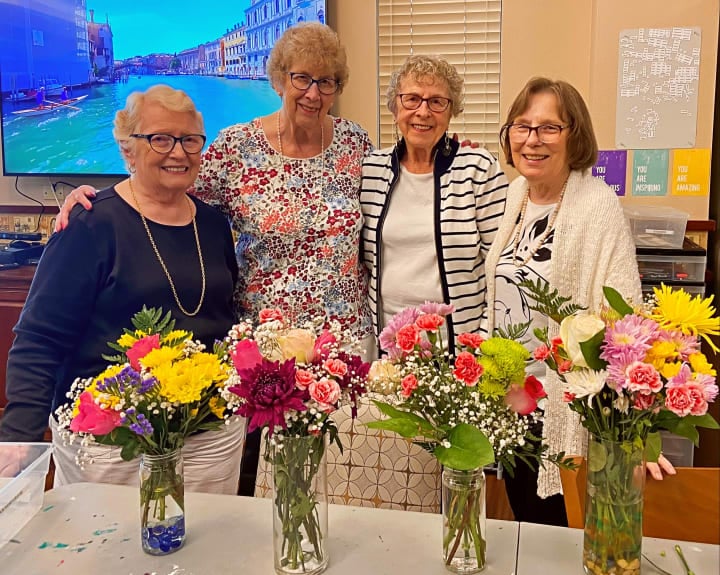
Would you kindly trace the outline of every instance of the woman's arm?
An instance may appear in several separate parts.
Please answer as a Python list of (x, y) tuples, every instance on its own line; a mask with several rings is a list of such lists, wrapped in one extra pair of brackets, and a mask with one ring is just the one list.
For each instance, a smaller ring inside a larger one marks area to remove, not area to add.
[(14, 329), (16, 336), (9, 353), (6, 376), (6, 392), (8, 403), (0, 423), (0, 441), (41, 441), (44, 435), (62, 365), (75, 348), (93, 310), (98, 283), (98, 256), (94, 239), (84, 222), (76, 220), (65, 232), (53, 235), (46, 246), (18, 323)]
[(56, 219), (55, 223), (54, 232), (58, 232), (63, 230), (68, 226), (70, 214), (74, 206), (79, 202), (85, 210), (92, 210), (92, 203), (88, 198), (94, 198), (98, 191), (93, 187), (89, 185), (82, 185), (77, 188), (74, 188), (66, 197)]

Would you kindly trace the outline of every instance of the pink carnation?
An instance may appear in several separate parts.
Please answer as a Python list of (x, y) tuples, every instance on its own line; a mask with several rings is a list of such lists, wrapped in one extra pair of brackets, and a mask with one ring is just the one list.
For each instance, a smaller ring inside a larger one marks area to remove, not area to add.
[(633, 397), (633, 408), (637, 410), (648, 410), (652, 408), (655, 402), (655, 394), (646, 392), (638, 392)]
[(338, 359), (327, 359), (323, 364), (324, 369), (333, 376), (340, 377), (344, 376), (348, 370), (348, 366), (342, 360)]
[(397, 358), (401, 356), (402, 352), (396, 343), (396, 336), (399, 330), (406, 325), (413, 324), (421, 312), (416, 308), (406, 308), (394, 315), (388, 322), (386, 326), (382, 331), (379, 337), (380, 348), (388, 353), (391, 358)]
[(660, 391), (663, 385), (660, 375), (653, 365), (635, 361), (625, 369), (626, 380), (625, 383), (625, 388), (632, 392), (651, 393), (656, 393)]
[(466, 351), (463, 351), (458, 354), (456, 358), (453, 373), (456, 378), (469, 386), (475, 385), (482, 374), (484, 369), (477, 361), (474, 355)]
[(444, 318), (437, 314), (424, 314), (417, 318), (415, 325), (420, 329), (424, 331), (428, 331), (433, 332), (437, 331), (445, 322)]
[(420, 330), (413, 324), (411, 325), (407, 325), (399, 329), (396, 335), (396, 344), (402, 351), (409, 352), (413, 350), (415, 346), (420, 343)]
[(701, 385), (696, 383), (692, 383), (687, 386), (689, 395), (692, 400), (693, 404), (690, 411), (690, 415), (699, 416), (704, 415), (708, 409), (708, 403), (705, 398), (704, 387)]
[(315, 374), (307, 370), (301, 369), (297, 369), (295, 375), (295, 385), (298, 389), (303, 390), (307, 389), (310, 384), (316, 380)]
[(259, 323), (266, 323), (270, 321), (283, 321), (283, 316), (281, 310), (276, 308), (271, 309), (267, 308), (263, 309), (259, 312)]
[(121, 417), (119, 413), (110, 409), (103, 409), (95, 403), (93, 395), (89, 391), (85, 391), (79, 396), (78, 413), (72, 420), (70, 424), (70, 429), (75, 433), (89, 433), (96, 436), (108, 434), (120, 425), (121, 421)]
[(145, 357), (151, 350), (160, 348), (159, 335), (155, 333), (155, 335), (143, 337), (135, 342), (131, 348), (126, 351), (126, 355), (130, 363), (131, 367), (137, 371), (141, 371), (141, 366), (139, 360)]
[(339, 385), (336, 381), (325, 378), (311, 382), (307, 388), (311, 398), (317, 402), (320, 410), (327, 413), (335, 410), (336, 406), (341, 394), (341, 390)]
[(695, 405), (695, 401), (690, 392), (690, 386), (679, 384), (667, 389), (665, 401), (665, 407), (678, 416), (683, 417), (691, 413), (692, 410)]
[(417, 379), (414, 374), (409, 374), (402, 379), (401, 384), (401, 393), (404, 398), (409, 398), (414, 390), (418, 387), (418, 383)]
[(459, 344), (465, 346), (475, 349), (479, 348), (480, 346), (485, 340), (479, 335), (471, 333), (460, 333), (457, 339)]
[(550, 355), (550, 350), (547, 346), (543, 344), (538, 347), (534, 350), (533, 355), (534, 359), (538, 361), (545, 361)]
[(420, 311), (427, 314), (436, 314), (441, 316), (445, 316), (449, 315), (454, 312), (454, 306), (451, 304), (447, 304), (435, 302), (425, 301), (425, 303), (419, 306)]

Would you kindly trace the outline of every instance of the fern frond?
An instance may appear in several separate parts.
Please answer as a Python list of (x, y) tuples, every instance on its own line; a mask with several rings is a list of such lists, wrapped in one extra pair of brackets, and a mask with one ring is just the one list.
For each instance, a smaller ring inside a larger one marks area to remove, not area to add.
[(504, 328), (500, 327), (496, 327), (493, 332), (493, 335), (502, 338), (517, 341), (523, 344), (528, 341), (527, 334), (531, 322), (525, 322), (527, 323), (512, 324)]
[(131, 322), (135, 329), (141, 331), (146, 334), (150, 335), (159, 334), (162, 338), (174, 329), (175, 321), (171, 316), (171, 312), (167, 312), (163, 317), (163, 312), (162, 308), (146, 308), (143, 304), (143, 308), (132, 317)]
[(571, 297), (561, 296), (557, 289), (550, 287), (549, 283), (539, 278), (536, 280), (524, 280), (519, 283), (519, 287), (525, 292), (527, 296), (536, 302), (535, 305), (530, 304), (529, 308), (542, 314), (559, 323), (566, 317), (570, 316), (586, 308), (573, 303)]

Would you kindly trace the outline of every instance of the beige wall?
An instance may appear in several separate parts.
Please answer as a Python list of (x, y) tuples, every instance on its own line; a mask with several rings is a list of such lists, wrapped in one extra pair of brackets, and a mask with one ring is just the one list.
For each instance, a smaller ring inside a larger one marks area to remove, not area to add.
[[(501, 110), (506, 110), (517, 92), (530, 76), (546, 75), (572, 82), (586, 98), (591, 109), (601, 149), (614, 148), (615, 94), (617, 71), (617, 40), (620, 29), (655, 26), (702, 26), (700, 89), (697, 141), (696, 148), (710, 148), (712, 140), (720, 4), (717, 0), (548, 0), (503, 0)], [(329, 23), (337, 30), (347, 49), (351, 73), (349, 85), (337, 101), (334, 113), (358, 122), (367, 130), (374, 142), (378, 142), (378, 108), (376, 0), (328, 0)], [(708, 218), (708, 197), (669, 198), (628, 198), (628, 202), (681, 204), (694, 220)], [(31, 204), (13, 191), (13, 179), (0, 177), (0, 204)], [(21, 187), (40, 199), (48, 181), (40, 178), (21, 178)]]

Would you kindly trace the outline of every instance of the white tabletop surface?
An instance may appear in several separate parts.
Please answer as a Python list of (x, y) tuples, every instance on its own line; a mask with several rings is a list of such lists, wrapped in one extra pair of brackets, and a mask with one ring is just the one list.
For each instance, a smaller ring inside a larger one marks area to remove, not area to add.
[[(139, 494), (137, 488), (85, 483), (67, 486), (46, 492), (43, 509), (10, 542), (0, 549), (0, 575), (222, 575), (227, 574), (272, 575), (272, 500), (241, 497), (186, 493), (187, 540), (183, 548), (166, 557), (152, 557), (142, 552), (139, 537)], [(326, 573), (349, 575), (441, 575), (446, 573), (441, 557), (442, 524), (440, 515), (424, 513), (330, 505), (328, 547), (330, 563)], [(488, 520), (488, 564), (484, 574), (512, 575), (515, 571), (519, 523)]]
[[(526, 523), (521, 523), (517, 569), (516, 575), (537, 575), (541, 574), (564, 575), (583, 575), (582, 559), (583, 530)], [(718, 575), (720, 571), (720, 546), (693, 542), (675, 541), (644, 537), (642, 552), (661, 568), (673, 574), (684, 575), (685, 571), (674, 549), (676, 543), (680, 545), (690, 568), (694, 571), (695, 575)], [(643, 558), (641, 565), (642, 575), (656, 575), (660, 572)]]

